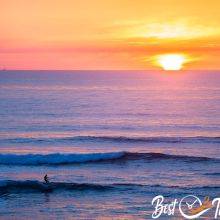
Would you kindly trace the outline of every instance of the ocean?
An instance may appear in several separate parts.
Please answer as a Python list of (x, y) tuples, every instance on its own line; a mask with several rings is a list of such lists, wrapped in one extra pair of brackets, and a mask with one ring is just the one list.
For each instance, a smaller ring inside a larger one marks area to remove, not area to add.
[[(0, 71), (0, 210), (0, 219), (143, 219), (151, 219), (155, 208), (151, 200), (158, 195), (162, 195), (168, 203), (176, 199), (180, 199), (188, 195), (194, 195), (203, 200), (206, 195), (212, 198), (220, 197), (220, 71), (10, 71)], [(177, 208), (174, 215), (161, 214), (160, 219), (183, 219)], [(203, 219), (213, 219), (213, 209), (203, 215)], [(43, 178), (47, 174), (51, 184), (43, 184)]]

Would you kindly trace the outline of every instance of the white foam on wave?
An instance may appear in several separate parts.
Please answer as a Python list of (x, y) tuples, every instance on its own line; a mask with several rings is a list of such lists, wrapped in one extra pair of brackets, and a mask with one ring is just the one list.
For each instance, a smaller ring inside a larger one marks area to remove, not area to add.
[(23, 155), (15, 154), (0, 154), (0, 164), (11, 165), (29, 165), (50, 164), (55, 164), (53, 165), (60, 164), (77, 163), (99, 161), (104, 160), (117, 159), (125, 155), (125, 152), (110, 152), (106, 153), (100, 153), (70, 154), (62, 154), (58, 153), (54, 154), (45, 154), (47, 155), (41, 154), (27, 154)]

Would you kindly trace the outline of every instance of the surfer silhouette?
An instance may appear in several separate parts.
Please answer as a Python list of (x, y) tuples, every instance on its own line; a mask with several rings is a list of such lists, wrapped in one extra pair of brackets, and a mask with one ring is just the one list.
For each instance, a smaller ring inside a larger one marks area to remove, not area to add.
[(47, 173), (44, 177), (44, 180), (46, 184), (49, 183), (49, 179), (47, 175)]

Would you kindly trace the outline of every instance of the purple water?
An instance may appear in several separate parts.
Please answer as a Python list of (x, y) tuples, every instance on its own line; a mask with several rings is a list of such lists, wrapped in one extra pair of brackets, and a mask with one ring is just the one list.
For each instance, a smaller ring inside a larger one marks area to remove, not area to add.
[[(0, 171), (0, 215), (1, 219), (146, 219), (150, 219), (153, 209), (151, 202), (154, 196), (161, 194), (169, 199), (178, 198), (188, 194), (193, 194), (202, 197), (206, 196), (215, 197), (220, 197), (220, 72), (214, 71), (182, 71), (178, 72), (126, 71), (1, 71), (0, 76)], [(48, 191), (42, 182), (43, 176), (47, 173), (53, 183), (53, 189)], [(210, 218), (211, 213), (207, 213), (204, 217)]]

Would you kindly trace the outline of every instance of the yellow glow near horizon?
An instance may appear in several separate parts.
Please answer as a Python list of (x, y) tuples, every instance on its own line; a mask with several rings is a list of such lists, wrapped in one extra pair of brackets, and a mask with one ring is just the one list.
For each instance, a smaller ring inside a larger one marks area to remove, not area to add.
[[(184, 65), (184, 69), (220, 69), (219, 59), (220, 55), (220, 0), (183, 0), (141, 0), (133, 2), (128, 0), (120, 1), (116, 0), (106, 1), (98, 0), (88, 1), (66, 0), (59, 1), (47, 0), (32, 1), (28, 0), (21, 0), (18, 5), (12, 1), (2, 0), (0, 18), (0, 69), (90, 69), (96, 70), (111, 69), (156, 69), (163, 64), (163, 68), (170, 69), (177, 69)], [(170, 57), (163, 58), (160, 65), (156, 56), (168, 54), (179, 54), (186, 55), (186, 59), (175, 57), (170, 61)], [(187, 62), (191, 63), (185, 66)]]
[(157, 61), (160, 66), (165, 70), (178, 70), (182, 69), (183, 65), (186, 61), (186, 59), (184, 55), (178, 54), (164, 54), (166, 55), (162, 55), (158, 56)]

